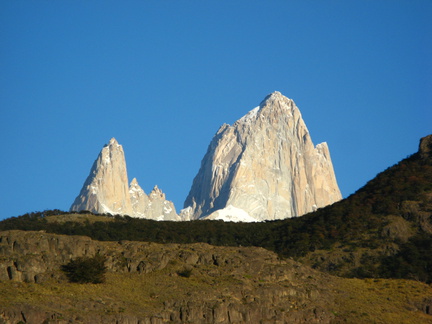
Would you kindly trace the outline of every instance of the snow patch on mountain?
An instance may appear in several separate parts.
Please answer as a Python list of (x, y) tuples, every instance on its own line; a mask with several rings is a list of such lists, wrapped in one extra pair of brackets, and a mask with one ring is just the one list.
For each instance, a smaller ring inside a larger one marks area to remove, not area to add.
[(228, 206), (222, 209), (220, 209), (207, 216), (201, 219), (206, 220), (221, 220), (229, 222), (257, 222), (258, 220), (250, 216), (247, 212), (242, 209), (235, 207), (231, 205), (228, 205)]

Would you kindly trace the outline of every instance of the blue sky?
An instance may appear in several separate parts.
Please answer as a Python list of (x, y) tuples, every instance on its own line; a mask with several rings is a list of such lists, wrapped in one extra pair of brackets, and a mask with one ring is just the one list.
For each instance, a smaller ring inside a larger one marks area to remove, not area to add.
[(2, 174), (0, 183), (1, 219), (30, 212), (57, 208), (67, 211), (79, 192), (101, 148), (114, 136), (125, 150), (129, 179), (136, 177), (147, 194), (157, 184), (180, 211), (209, 143), (220, 125), (233, 122), (258, 105), (267, 94), (277, 90), (295, 101), (301, 112), (315, 144), (326, 141), (329, 146), (338, 182), (344, 197), (354, 192), (380, 172), (416, 151), (421, 137), (432, 133), (432, 1), (397, 1), (125, 1), (42, 1), (0, 0), (0, 134), (2, 138), (0, 168)]

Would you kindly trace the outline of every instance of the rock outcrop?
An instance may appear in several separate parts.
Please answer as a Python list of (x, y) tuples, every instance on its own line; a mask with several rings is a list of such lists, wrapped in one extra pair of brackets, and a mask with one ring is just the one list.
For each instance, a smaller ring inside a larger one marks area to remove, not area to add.
[[(289, 259), (281, 259), (274, 253), (259, 247), (221, 247), (204, 244), (161, 244), (129, 241), (101, 242), (82, 236), (69, 236), (27, 231), (0, 231), (0, 324), (31, 323), (91, 323), (144, 324), (167, 323), (225, 323), (229, 324), (252, 323), (393, 323), (395, 318), (400, 322), (430, 323), (431, 287), (427, 284), (411, 281), (344, 279), (328, 275)], [(96, 253), (106, 257), (106, 281), (102, 284), (68, 284), (67, 279), (60, 270), (61, 266), (78, 257), (93, 257)]]
[[(65, 283), (66, 279), (59, 269), (62, 265), (77, 257), (99, 254), (105, 255), (109, 286), (111, 280), (118, 284), (124, 278), (133, 279), (136, 284), (138, 300), (129, 303), (100, 295), (97, 300), (83, 296), (76, 299), (67, 298), (57, 299), (56, 304), (32, 306), (27, 303), (10, 305), (7, 309), (0, 303), (0, 323), (17, 323), (25, 315), (28, 322), (42, 323), (44, 319), (71, 318), (73, 323), (76, 313), (67, 314), (67, 309), (78, 309), (81, 323), (257, 323), (263, 322), (274, 323), (282, 322), (299, 323), (329, 323), (335, 316), (327, 309), (334, 299), (329, 293), (331, 288), (327, 284), (329, 276), (315, 271), (292, 260), (280, 260), (275, 253), (257, 247), (217, 247), (206, 244), (161, 244), (141, 242), (98, 242), (82, 236), (68, 236), (37, 232), (6, 231), (0, 233), (0, 282), (13, 282), (18, 287), (21, 282), (38, 283), (42, 286), (51, 282)], [(133, 305), (140, 302), (145, 305), (140, 312), (134, 311)], [(148, 285), (155, 286), (155, 292), (139, 291)]]
[(432, 157), (432, 135), (429, 135), (422, 138), (421, 138), (419, 146), (419, 150), (418, 153), (419, 153), (421, 158), (424, 159), (428, 159)]
[(263, 102), (231, 126), (226, 124), (220, 127), (210, 144), (184, 205), (183, 216), (192, 219), (204, 218), (243, 221), (264, 221), (299, 216), (335, 202), (342, 198), (335, 176), (327, 143), (322, 143), (314, 146), (307, 128), (295, 103), (278, 92), (274, 92), (265, 98)]
[(122, 146), (117, 142), (115, 138), (112, 138), (108, 145), (104, 146), (98, 157), (92, 167), (90, 173), (83, 186), (80, 193), (70, 208), (71, 211), (77, 211), (86, 210), (94, 213), (105, 214), (121, 215), (158, 220), (181, 220), (177, 214), (173, 203), (167, 200), (164, 193), (156, 186), (150, 194), (146, 195), (144, 191), (140, 186), (135, 177), (128, 187), (128, 178), (125, 157)]

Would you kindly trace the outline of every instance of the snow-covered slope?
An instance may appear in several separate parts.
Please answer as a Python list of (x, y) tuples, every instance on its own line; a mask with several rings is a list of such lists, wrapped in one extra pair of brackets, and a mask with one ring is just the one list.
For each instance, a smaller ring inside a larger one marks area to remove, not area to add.
[(258, 220), (252, 217), (245, 211), (243, 209), (237, 208), (231, 205), (228, 205), (228, 206), (222, 209), (220, 209), (205, 217), (206, 220), (221, 220), (235, 222), (257, 222)]

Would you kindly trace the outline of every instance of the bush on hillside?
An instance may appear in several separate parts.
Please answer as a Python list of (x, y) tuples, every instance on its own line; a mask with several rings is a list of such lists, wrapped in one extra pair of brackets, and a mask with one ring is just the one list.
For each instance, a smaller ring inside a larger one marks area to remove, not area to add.
[(95, 283), (93, 284), (101, 283), (105, 281), (105, 274), (107, 269), (105, 265), (106, 257), (99, 254), (97, 254), (93, 257), (79, 257), (73, 260), (66, 264), (61, 266), (61, 270), (65, 273), (69, 281), (69, 282), (80, 283)]

